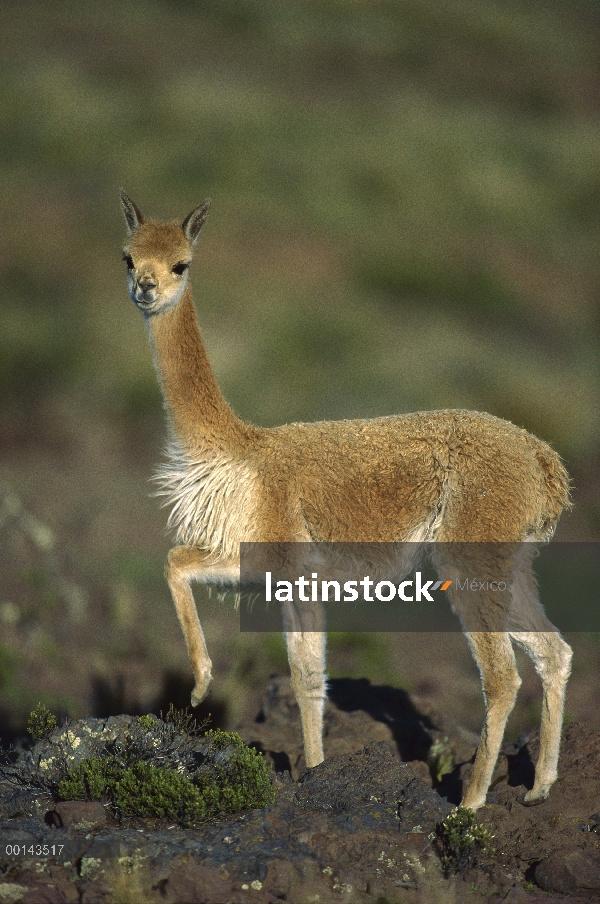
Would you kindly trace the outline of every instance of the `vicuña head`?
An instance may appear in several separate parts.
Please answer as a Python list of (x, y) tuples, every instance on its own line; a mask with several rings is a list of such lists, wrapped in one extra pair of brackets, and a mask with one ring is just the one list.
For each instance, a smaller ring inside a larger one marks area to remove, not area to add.
[[(506, 575), (503, 630), (493, 626), (499, 603), (491, 588), (475, 595), (455, 580), (447, 591), (453, 609), (460, 617), (480, 671), (486, 707), (485, 721), (470, 783), (462, 804), (475, 810), (484, 804), (504, 732), (520, 684), (512, 644), (520, 645), (531, 658), (542, 681), (544, 696), (539, 755), (533, 788), (524, 796), (527, 804), (543, 802), (556, 778), (564, 699), (572, 652), (542, 611), (532, 568), (534, 545), (523, 540), (549, 540), (568, 498), (568, 476), (557, 454), (542, 441), (510, 423), (487, 414), (460, 410), (422, 412), (369, 420), (292, 424), (266, 429), (245, 424), (234, 415), (218, 389), (201, 337), (187, 275), (192, 252), (208, 213), (209, 201), (195, 208), (180, 224), (149, 221), (122, 191), (121, 202), (129, 235), (124, 250), (130, 296), (144, 316), (165, 401), (170, 431), (169, 462), (158, 475), (171, 508), (169, 523), (180, 544), (169, 552), (166, 573), (196, 681), (191, 700), (195, 706), (209, 690), (212, 669), (190, 587), (192, 581), (224, 583), (239, 581), (240, 543), (386, 543), (431, 544), (431, 557), (440, 578), (468, 573), (469, 561), (455, 547), (494, 543), (493, 558)], [(307, 767), (317, 766), (323, 759), (322, 726), (325, 695), (325, 631), (322, 602), (313, 600), (300, 604), (293, 600), (282, 604), (292, 684), (300, 709)], [(517, 559), (495, 551), (502, 543), (520, 547)]]
[(209, 212), (211, 201), (207, 199), (187, 216), (181, 225), (177, 223), (160, 223), (144, 218), (135, 204), (122, 190), (120, 195), (129, 238), (124, 247), (124, 259), (127, 265), (129, 296), (146, 316), (163, 312), (174, 306), (181, 298), (186, 287), (193, 250)]

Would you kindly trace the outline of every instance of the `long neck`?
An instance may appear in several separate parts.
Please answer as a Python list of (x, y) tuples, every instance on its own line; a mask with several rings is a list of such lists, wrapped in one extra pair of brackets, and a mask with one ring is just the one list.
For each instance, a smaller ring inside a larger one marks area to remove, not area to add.
[(171, 428), (175, 436), (184, 448), (191, 451), (212, 448), (239, 450), (257, 429), (245, 424), (236, 417), (223, 397), (212, 372), (200, 333), (190, 289), (188, 284), (180, 301), (169, 311), (148, 317), (147, 323), (156, 366), (161, 384)]

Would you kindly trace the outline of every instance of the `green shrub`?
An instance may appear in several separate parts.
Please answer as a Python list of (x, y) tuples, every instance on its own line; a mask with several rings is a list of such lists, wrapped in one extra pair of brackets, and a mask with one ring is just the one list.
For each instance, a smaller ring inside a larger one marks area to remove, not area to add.
[[(206, 717), (199, 725), (188, 709), (178, 709), (171, 703), (168, 711), (164, 719), (164, 723), (169, 726), (173, 726), (176, 731), (181, 735), (185, 735), (194, 738), (202, 735), (207, 725), (210, 724), (211, 716)], [(151, 716), (139, 717), (142, 719), (154, 718)], [(161, 710), (161, 721), (163, 719)]]
[(218, 811), (211, 808), (200, 791), (190, 779), (170, 769), (162, 768), (142, 761), (120, 771), (111, 789), (111, 797), (116, 808), (124, 815), (178, 819), (187, 822), (197, 822)]
[(92, 757), (68, 770), (67, 776), (58, 784), (58, 798), (65, 800), (102, 800), (110, 798), (112, 790), (119, 776), (119, 768), (110, 757)]
[(216, 779), (219, 790), (219, 809), (231, 811), (251, 807), (261, 807), (274, 800), (274, 792), (270, 780), (270, 773), (263, 757), (255, 750), (246, 746), (239, 734), (223, 732), (219, 730), (210, 730), (206, 732), (206, 737), (211, 739), (218, 750), (229, 750), (229, 756), (225, 765), (215, 764)]
[(440, 854), (445, 873), (456, 873), (474, 866), (482, 857), (495, 853), (491, 845), (493, 837), (485, 828), (477, 823), (475, 811), (462, 807), (458, 807), (443, 821), (437, 827), (437, 834), (441, 849)]
[(155, 724), (155, 718), (151, 715), (145, 715), (138, 717), (138, 724), (143, 728), (147, 730), (151, 730)]
[[(176, 819), (185, 824), (200, 823), (220, 813), (267, 805), (273, 801), (274, 793), (267, 764), (258, 752), (246, 746), (239, 735), (218, 730), (205, 732), (206, 747), (191, 754), (193, 738), (197, 741), (200, 730), (194, 719), (172, 708), (164, 721), (153, 716), (139, 716), (131, 736), (124, 742), (120, 741), (102, 756), (89, 758), (69, 769), (58, 785), (57, 796), (61, 799), (97, 800), (110, 803), (120, 815)], [(173, 759), (173, 741), (178, 739), (183, 743), (177, 747), (177, 758)], [(148, 741), (145, 749), (139, 733)]]
[(40, 702), (37, 706), (30, 714), (27, 725), (27, 729), (30, 735), (36, 740), (48, 737), (57, 726), (57, 721), (55, 716)]

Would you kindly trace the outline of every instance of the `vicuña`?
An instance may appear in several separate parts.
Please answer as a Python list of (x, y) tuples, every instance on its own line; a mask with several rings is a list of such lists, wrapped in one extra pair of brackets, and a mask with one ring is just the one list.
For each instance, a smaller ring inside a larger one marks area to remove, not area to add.
[[(441, 410), (373, 419), (291, 424), (269, 429), (249, 425), (238, 419), (222, 396), (210, 366), (199, 329), (188, 277), (192, 255), (211, 205), (207, 199), (180, 223), (147, 220), (127, 194), (120, 192), (128, 236), (124, 248), (129, 295), (144, 316), (167, 412), (170, 438), (169, 461), (159, 476), (171, 507), (169, 522), (179, 543), (169, 552), (166, 575), (184, 635), (195, 681), (191, 704), (198, 705), (211, 685), (211, 664), (190, 586), (192, 581), (223, 584), (239, 582), (240, 542), (436, 542), (434, 562), (440, 577), (452, 578), (456, 564), (444, 551), (453, 543), (514, 543), (549, 540), (569, 499), (568, 476), (556, 452), (528, 432), (491, 415), (460, 410)], [(543, 684), (540, 752), (533, 785), (523, 800), (529, 805), (544, 801), (556, 779), (565, 692), (571, 664), (571, 649), (542, 612), (532, 568), (532, 556), (522, 552), (510, 578), (511, 608), (507, 631), (486, 630), (486, 607), (494, 608), (498, 594), (477, 594), (482, 630), (465, 632), (480, 672), (485, 702), (485, 718), (471, 781), (461, 804), (475, 810), (484, 804), (504, 734), (520, 683), (512, 645), (513, 641), (529, 654)], [(322, 725), (325, 695), (325, 631), (301, 631), (292, 608), (284, 605), (284, 623), (293, 690), (300, 708), (306, 764), (313, 768), (323, 761)], [(474, 595), (461, 594), (454, 582), (448, 593), (459, 617)], [(519, 548), (534, 551), (534, 543)]]

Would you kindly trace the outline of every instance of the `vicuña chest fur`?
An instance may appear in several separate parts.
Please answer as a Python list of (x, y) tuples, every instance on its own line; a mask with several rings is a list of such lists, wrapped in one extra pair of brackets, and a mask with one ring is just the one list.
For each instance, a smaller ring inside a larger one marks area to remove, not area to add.
[(253, 513), (255, 509), (255, 489), (257, 477), (250, 465), (221, 451), (209, 450), (193, 453), (186, 452), (176, 443), (172, 443), (168, 450), (169, 461), (159, 469), (155, 477), (160, 487), (156, 494), (165, 497), (165, 506), (171, 506), (167, 529), (174, 531), (178, 543), (203, 548), (213, 553), (216, 559), (239, 559), (239, 542), (252, 539)]

